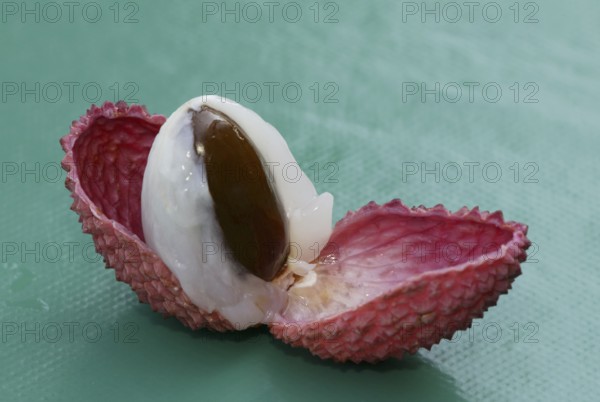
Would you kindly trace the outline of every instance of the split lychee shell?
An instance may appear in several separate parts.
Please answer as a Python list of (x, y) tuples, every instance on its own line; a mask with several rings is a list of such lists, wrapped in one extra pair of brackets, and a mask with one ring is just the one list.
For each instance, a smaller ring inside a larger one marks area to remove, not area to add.
[(66, 184), (74, 201), (70, 208), (79, 214), (84, 232), (92, 235), (97, 251), (102, 255), (107, 266), (115, 269), (117, 280), (128, 283), (137, 294), (141, 302), (150, 304), (153, 310), (162, 313), (164, 317), (173, 316), (192, 329), (207, 327), (220, 331), (231, 330), (235, 327), (216, 312), (209, 313), (196, 307), (182, 290), (178, 280), (157, 255), (145, 244), (141, 220), (141, 190), (147, 157), (154, 139), (165, 120), (162, 115), (150, 115), (143, 106), (107, 102), (101, 107), (92, 106), (78, 121), (73, 122), (69, 133), (61, 139), (61, 145), (66, 154), (61, 165), (67, 172)]
[[(273, 335), (289, 344), (306, 348), (319, 357), (339, 361), (374, 362), (415, 352), (421, 347), (429, 348), (444, 338), (451, 338), (456, 331), (468, 328), (474, 318), (481, 317), (488, 307), (495, 305), (500, 295), (508, 291), (514, 278), (520, 274), (520, 263), (526, 259), (525, 251), (530, 244), (525, 225), (504, 220), (501, 212), (490, 213), (465, 208), (452, 214), (442, 206), (409, 208), (396, 199), (384, 205), (370, 203), (355, 212), (350, 212), (337, 223), (328, 244), (316, 260), (318, 272), (335, 273), (340, 281), (357, 282), (366, 279), (381, 284), (380, 291), (341, 311), (307, 320), (294, 320), (283, 313), (269, 326)], [(107, 266), (115, 269), (117, 280), (128, 283), (141, 300), (165, 316), (173, 316), (192, 329), (205, 328), (220, 331), (235, 330), (236, 325), (221, 317), (219, 313), (203, 311), (191, 302), (173, 273), (145, 243), (141, 221), (141, 190), (147, 158), (154, 139), (165, 120), (162, 115), (150, 115), (143, 106), (107, 102), (100, 107), (93, 106), (78, 120), (73, 122), (69, 133), (60, 140), (66, 154), (61, 164), (67, 172), (66, 184), (74, 201), (71, 208), (79, 214), (84, 232), (92, 234), (97, 251), (103, 256)]]

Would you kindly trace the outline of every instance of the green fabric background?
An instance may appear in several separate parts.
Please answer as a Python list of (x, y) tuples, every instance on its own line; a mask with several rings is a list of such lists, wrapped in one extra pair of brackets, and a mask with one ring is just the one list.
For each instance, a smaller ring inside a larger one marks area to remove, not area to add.
[[(117, 23), (114, 2), (78, 3), (70, 23), (66, 5), (58, 22), (53, 4), (27, 2), (34, 14), (22, 14), (21, 3), (3, 2), (0, 26), (1, 136), (0, 293), (1, 343), (0, 399), (8, 401), (119, 400), (330, 400), (596, 400), (599, 363), (597, 306), (600, 283), (598, 272), (598, 171), (595, 165), (599, 148), (600, 3), (592, 1), (518, 3), (519, 17), (515, 24), (514, 1), (498, 2), (503, 12), (499, 22), (490, 22), (495, 10), (488, 7), (485, 20), (482, 1), (470, 21), (466, 6), (458, 23), (445, 21), (455, 17), (455, 10), (440, 2), (440, 23), (431, 15), (408, 15), (415, 3), (340, 0), (336, 3), (317, 2), (318, 22), (313, 1), (298, 3), (303, 17), (294, 24), (295, 10), (281, 2), (270, 23), (265, 5), (260, 20), (254, 24), (255, 10), (240, 5), (240, 21), (202, 12), (222, 5), (218, 2), (119, 2)], [(91, 237), (83, 234), (63, 184), (65, 175), (55, 170), (63, 154), (57, 141), (93, 101), (114, 100), (117, 96), (145, 104), (150, 112), (168, 114), (185, 101), (210, 88), (212, 82), (241, 89), (233, 94), (279, 129), (302, 166), (320, 171), (315, 186), (336, 196), (334, 219), (372, 200), (383, 202), (398, 197), (410, 205), (442, 203), (454, 210), (464, 205), (504, 211), (506, 218), (530, 224), (531, 257), (510, 293), (476, 323), (474, 329), (410, 358), (376, 365), (335, 365), (273, 341), (264, 329), (224, 335), (189, 331), (173, 319), (165, 320), (140, 303), (128, 286), (117, 281), (91, 247)], [(433, 94), (408, 96), (412, 81), (431, 90), (440, 82), (440, 103)], [(406, 176), (407, 168), (422, 166), (432, 170), (439, 163), (440, 182), (431, 174)], [(453, 81), (463, 88), (461, 101), (449, 102)], [(471, 103), (464, 82), (479, 82)], [(479, 162), (470, 181), (465, 163)], [(273, 99), (269, 99), (265, 83), (277, 83)], [(503, 90), (498, 103), (491, 102), (496, 86)], [(94, 4), (103, 11), (97, 23), (87, 22), (96, 18)], [(303, 89), (298, 102), (292, 102), (296, 87)], [(537, 24), (522, 21), (534, 11)], [(480, 89), (488, 82), (489, 91), (487, 101)], [(264, 91), (254, 103), (256, 84)], [(462, 167), (462, 177), (456, 180), (456, 164)], [(516, 101), (514, 82), (521, 88)], [(287, 98), (280, 91), (288, 83)], [(74, 86), (72, 99), (66, 85)]]

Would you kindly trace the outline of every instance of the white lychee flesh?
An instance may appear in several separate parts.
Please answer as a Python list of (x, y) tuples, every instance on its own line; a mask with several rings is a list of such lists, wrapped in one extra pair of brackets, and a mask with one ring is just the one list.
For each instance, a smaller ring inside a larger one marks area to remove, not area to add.
[[(202, 96), (190, 100), (177, 109), (165, 122), (155, 140), (149, 155), (142, 188), (142, 219), (145, 241), (161, 258), (171, 270), (192, 302), (207, 312), (217, 311), (239, 330), (260, 323), (268, 323), (278, 314), (285, 310), (288, 303), (287, 287), (295, 281), (299, 287), (313, 285), (316, 279), (310, 261), (315, 243), (324, 247), (331, 233), (333, 197), (328, 193), (318, 194), (308, 176), (302, 172), (283, 138), (277, 130), (254, 112), (230, 100), (216, 96)], [(239, 126), (247, 136), (264, 164), (272, 187), (285, 213), (290, 249), (286, 272), (276, 281), (268, 282), (246, 271), (229, 251), (215, 213), (206, 175), (203, 157), (195, 153), (192, 114), (200, 110), (204, 105), (225, 115)], [(288, 172), (291, 166), (301, 172), (301, 176), (290, 179)]]

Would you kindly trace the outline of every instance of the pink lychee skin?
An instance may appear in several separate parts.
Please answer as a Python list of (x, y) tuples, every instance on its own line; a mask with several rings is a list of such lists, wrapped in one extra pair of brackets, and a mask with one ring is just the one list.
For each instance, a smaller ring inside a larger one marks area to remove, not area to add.
[(373, 300), (356, 308), (316, 322), (288, 322), (282, 317), (270, 329), (275, 337), (293, 346), (307, 348), (311, 353), (324, 359), (330, 358), (340, 362), (349, 361), (357, 362), (365, 361), (374, 363), (391, 357), (400, 358), (406, 353), (413, 354), (421, 347), (428, 349), (445, 338), (450, 339), (456, 331), (468, 328), (474, 318), (480, 318), (489, 307), (495, 305), (500, 295), (508, 292), (514, 279), (521, 273), (520, 264), (526, 257), (525, 249), (531, 244), (526, 237), (527, 227), (521, 223), (503, 221), (502, 212), (480, 212), (477, 208), (470, 210), (465, 207), (452, 214), (442, 206), (409, 208), (399, 200), (394, 200), (384, 205), (378, 205), (372, 202), (355, 212), (349, 212), (335, 227), (329, 242), (338, 248), (347, 241), (344, 237), (357, 235), (361, 228), (373, 219), (395, 215), (430, 218), (487, 224), (512, 232), (512, 239), (497, 252), (490, 256), (481, 256), (459, 266), (428, 271), (411, 277)]
[(115, 269), (116, 279), (130, 285), (141, 302), (150, 304), (151, 308), (166, 317), (173, 316), (192, 329), (206, 327), (218, 331), (233, 330), (235, 326), (215, 312), (208, 313), (195, 306), (183, 291), (178, 280), (164, 263), (143, 241), (141, 218), (141, 187), (148, 154), (154, 139), (165, 120), (165, 116), (149, 114), (143, 106), (107, 102), (101, 107), (92, 106), (78, 121), (73, 121), (69, 134), (60, 139), (61, 145), (66, 154), (61, 165), (68, 172), (65, 184), (74, 200), (71, 209), (79, 214), (84, 232), (92, 235), (97, 251), (102, 255), (107, 267)]
[[(527, 226), (513, 222), (505, 222), (500, 211), (492, 214), (464, 208), (453, 214), (441, 206), (408, 208), (397, 199), (385, 205), (369, 204), (355, 212), (350, 212), (337, 224), (329, 242), (339, 245), (349, 244), (362, 225), (376, 217), (401, 215), (475, 222), (500, 227), (512, 232), (512, 239), (501, 247), (501, 252), (492, 258), (476, 259), (469, 264), (428, 271), (404, 280), (379, 297), (353, 309), (313, 322), (291, 322), (280, 316), (269, 328), (274, 336), (294, 346), (302, 346), (321, 358), (330, 358), (337, 361), (374, 362), (392, 357), (401, 358), (404, 353), (414, 353), (421, 347), (429, 348), (444, 338), (450, 338), (455, 331), (467, 328), (474, 318), (481, 317), (486, 309), (496, 303), (499, 296), (509, 290), (513, 279), (521, 273), (519, 264), (526, 258), (525, 250), (530, 244), (526, 237)], [(143, 106), (107, 102), (101, 107), (92, 106), (78, 121), (74, 121), (68, 134), (60, 140), (66, 154), (61, 164), (67, 172), (66, 184), (74, 201), (70, 208), (79, 214), (84, 232), (91, 234), (97, 250), (104, 258), (107, 267), (114, 268), (117, 280), (128, 283), (142, 301), (166, 317), (173, 316), (192, 329), (205, 328), (218, 331), (235, 330), (237, 325), (226, 320), (217, 312), (206, 312), (194, 305), (182, 289), (178, 280), (164, 263), (144, 242), (141, 220), (141, 187), (148, 154), (154, 139), (165, 120), (162, 115), (150, 115)]]

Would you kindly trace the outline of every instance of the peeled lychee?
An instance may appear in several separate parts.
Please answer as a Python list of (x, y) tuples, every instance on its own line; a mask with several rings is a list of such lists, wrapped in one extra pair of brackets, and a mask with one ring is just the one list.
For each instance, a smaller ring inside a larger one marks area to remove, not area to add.
[[(274, 177), (259, 191), (245, 183), (233, 183), (233, 189), (217, 173), (219, 193), (211, 180), (197, 182), (178, 193), (186, 177), (197, 175), (197, 167), (207, 167), (210, 155), (228, 157), (227, 149), (240, 149), (242, 157), (273, 164), (294, 160), (278, 132), (248, 109), (229, 101), (221, 108), (216, 99), (198, 98), (185, 104), (165, 122), (164, 116), (148, 114), (144, 107), (108, 102), (101, 107), (92, 106), (60, 141), (66, 155), (61, 165), (68, 171), (66, 184), (74, 199), (72, 209), (79, 213), (84, 232), (92, 234), (97, 251), (104, 256), (107, 266), (115, 269), (117, 279), (129, 284), (141, 300), (165, 316), (174, 316), (191, 329), (204, 328), (220, 331), (242, 329), (252, 325), (267, 324), (274, 336), (292, 345), (305, 347), (320, 358), (373, 362), (427, 348), (465, 328), (507, 292), (527, 255), (527, 226), (514, 222), (505, 222), (500, 212), (491, 213), (464, 208), (452, 214), (442, 206), (409, 208), (396, 199), (384, 205), (371, 203), (339, 220), (330, 235), (331, 195), (318, 195), (309, 180), (294, 187)], [(227, 201), (238, 191), (245, 197), (256, 195), (253, 200), (258, 209), (272, 197), (274, 204), (256, 219), (227, 209), (227, 205), (240, 205), (240, 200)], [(276, 248), (278, 254), (269, 254), (263, 247), (261, 225), (281, 218), (279, 233), (286, 238)], [(243, 260), (235, 243), (245, 226), (228, 226), (233, 222), (247, 222), (255, 228), (247, 231), (246, 239), (254, 239), (250, 257)], [(227, 130), (238, 135), (224, 148), (209, 142), (193, 143), (206, 132), (218, 140)], [(170, 166), (179, 166), (183, 160), (178, 153), (188, 155), (187, 175), (180, 181)], [(299, 245), (308, 245), (314, 240), (319, 245), (320, 255), (308, 258)], [(207, 124), (195, 118), (208, 107), (212, 114)], [(223, 250), (206, 252), (208, 239)]]

